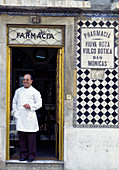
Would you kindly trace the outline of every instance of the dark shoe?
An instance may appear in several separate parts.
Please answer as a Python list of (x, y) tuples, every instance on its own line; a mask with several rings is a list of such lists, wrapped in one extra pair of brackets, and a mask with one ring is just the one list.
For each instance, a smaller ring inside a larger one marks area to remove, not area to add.
[(31, 162), (35, 159), (32, 158), (28, 158), (27, 162)]
[(26, 158), (20, 158), (19, 161), (26, 161), (28, 159)]

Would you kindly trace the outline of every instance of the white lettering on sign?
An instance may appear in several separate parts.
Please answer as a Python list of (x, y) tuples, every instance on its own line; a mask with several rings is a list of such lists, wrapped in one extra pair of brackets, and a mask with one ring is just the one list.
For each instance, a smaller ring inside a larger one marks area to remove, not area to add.
[(47, 45), (51, 46), (49, 45), (56, 46), (63, 46), (63, 42), (62, 37), (63, 29), (61, 28), (35, 28), (37, 27), (33, 28), (25, 28), (13, 27), (9, 27), (9, 38), (8, 43), (10, 44), (14, 44), (14, 45), (18, 44), (33, 45), (33, 44), (38, 45)]
[(108, 68), (114, 68), (114, 28), (81, 28), (81, 68), (99, 68), (103, 69)]

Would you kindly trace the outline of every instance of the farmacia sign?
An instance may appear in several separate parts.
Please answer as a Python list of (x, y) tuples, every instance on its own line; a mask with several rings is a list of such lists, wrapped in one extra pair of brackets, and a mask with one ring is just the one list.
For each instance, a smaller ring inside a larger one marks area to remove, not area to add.
[(110, 68), (114, 68), (114, 29), (112, 28), (81, 28), (81, 68), (96, 68), (103, 69)]
[(63, 30), (62, 28), (31, 28), (32, 27), (28, 28), (29, 27), (25, 28), (13, 27), (9, 27), (8, 30), (9, 34), (8, 43), (10, 45), (39, 45), (44, 46), (42, 45), (49, 46), (63, 46), (63, 42), (62, 38)]

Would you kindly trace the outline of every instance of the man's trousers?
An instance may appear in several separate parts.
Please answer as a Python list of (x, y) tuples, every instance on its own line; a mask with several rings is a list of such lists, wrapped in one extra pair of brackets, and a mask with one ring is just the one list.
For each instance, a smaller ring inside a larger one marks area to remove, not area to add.
[(24, 132), (18, 131), (19, 142), (20, 146), (20, 157), (22, 158), (29, 159), (27, 158), (32, 158), (34, 159), (36, 155), (36, 132)]

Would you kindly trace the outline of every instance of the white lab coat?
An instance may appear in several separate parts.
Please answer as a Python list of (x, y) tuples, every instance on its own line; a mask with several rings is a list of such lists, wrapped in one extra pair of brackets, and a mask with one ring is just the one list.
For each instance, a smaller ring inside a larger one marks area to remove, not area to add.
[[(12, 105), (12, 111), (16, 120), (16, 129), (17, 131), (30, 132), (37, 132), (39, 129), (37, 118), (35, 110), (40, 109), (38, 108), (42, 107), (42, 101), (41, 97), (40, 92), (35, 89), (35, 88), (31, 86), (28, 88), (22, 87), (16, 90), (13, 98)], [(24, 104), (28, 104), (30, 105), (30, 109), (27, 109), (23, 107)]]

